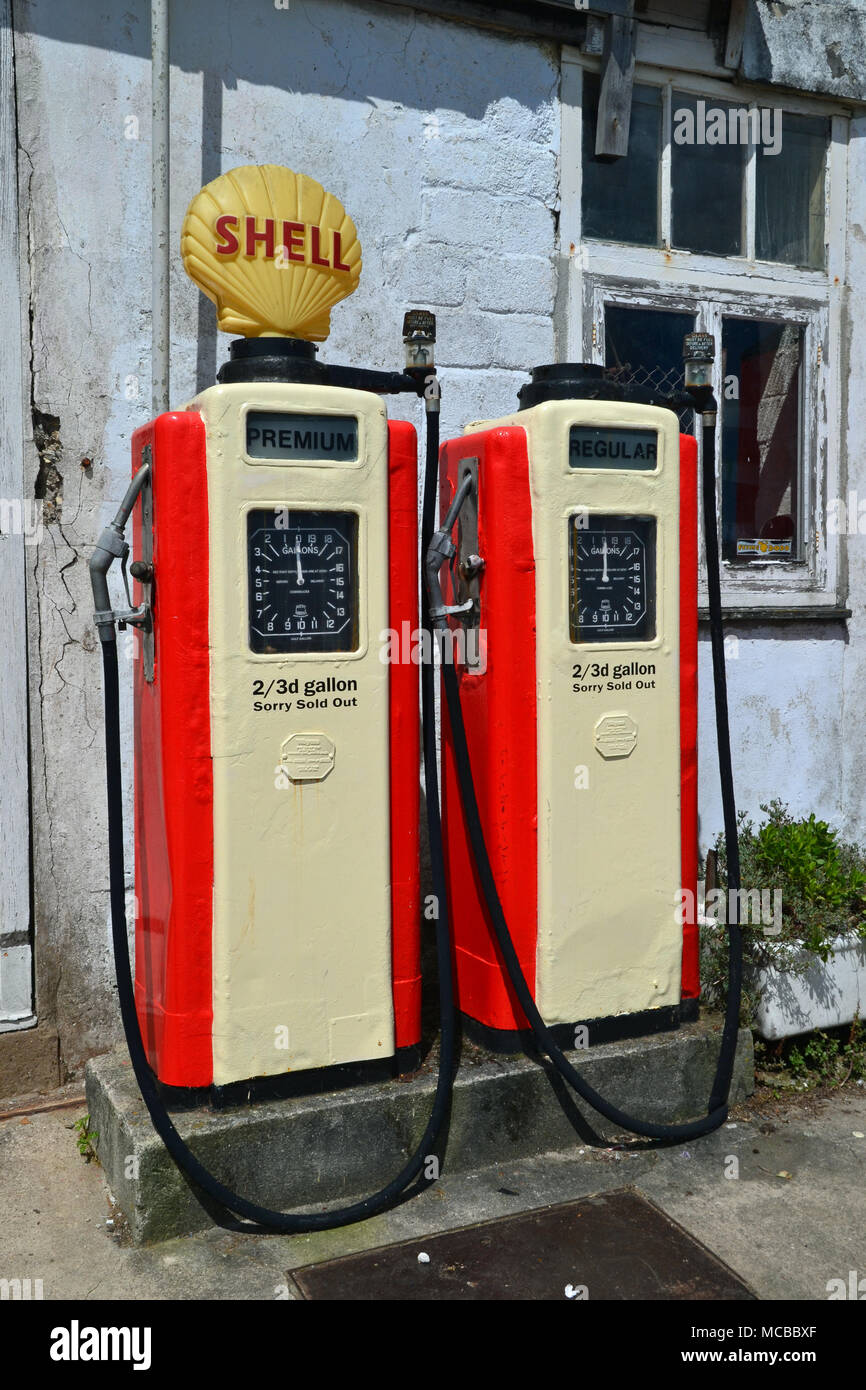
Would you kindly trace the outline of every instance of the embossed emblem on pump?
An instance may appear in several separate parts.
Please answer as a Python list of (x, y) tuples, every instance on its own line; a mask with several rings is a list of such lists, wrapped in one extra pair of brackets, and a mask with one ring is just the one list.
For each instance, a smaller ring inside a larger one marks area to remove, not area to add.
[(295, 783), (301, 782), (322, 781), (331, 773), (335, 764), (335, 744), (323, 733), (310, 732), (293, 734), (282, 743), (281, 750), (281, 762), (290, 780)]
[(622, 758), (630, 755), (636, 746), (638, 727), (633, 718), (625, 712), (613, 711), (602, 716), (594, 726), (594, 743), (597, 751), (606, 759)]

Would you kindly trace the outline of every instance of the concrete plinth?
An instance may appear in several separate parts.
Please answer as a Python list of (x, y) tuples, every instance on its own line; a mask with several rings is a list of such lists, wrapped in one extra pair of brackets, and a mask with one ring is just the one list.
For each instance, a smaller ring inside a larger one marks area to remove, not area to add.
[[(217, 1111), (206, 1107), (172, 1113), (178, 1130), (205, 1166), (232, 1189), (270, 1208), (315, 1210), (350, 1201), (380, 1188), (398, 1172), (422, 1136), (436, 1091), (434, 1071), (424, 1069), (413, 1077), (324, 1094)], [(572, 1093), (540, 1063), (524, 1057), (498, 1058), (465, 1044), (457, 1076), (443, 1169), (468, 1172), (494, 1162), (526, 1158), (616, 1134), (615, 1129), (573, 1098)], [(162, 1146), (144, 1107), (126, 1054), (114, 1052), (88, 1063), (86, 1082), (91, 1130), (98, 1132), (97, 1151), (114, 1198), (127, 1219), (135, 1243), (151, 1243), (211, 1226), (211, 1218)], [(670, 1123), (700, 1117), (706, 1110), (721, 1037), (718, 1020), (687, 1025), (672, 1033), (605, 1045), (570, 1055), (590, 1084), (621, 1109), (647, 1120)], [(731, 1095), (732, 1104), (752, 1093), (754, 1067), (751, 1033), (744, 1029), (740, 1034)]]

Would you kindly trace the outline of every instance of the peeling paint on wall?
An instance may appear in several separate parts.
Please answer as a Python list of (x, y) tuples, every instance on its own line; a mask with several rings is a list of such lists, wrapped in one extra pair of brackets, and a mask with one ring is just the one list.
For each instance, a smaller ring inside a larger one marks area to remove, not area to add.
[(750, 0), (742, 57), (742, 73), (749, 80), (807, 92), (820, 93), (861, 101), (866, 100), (866, 0), (780, 0)]

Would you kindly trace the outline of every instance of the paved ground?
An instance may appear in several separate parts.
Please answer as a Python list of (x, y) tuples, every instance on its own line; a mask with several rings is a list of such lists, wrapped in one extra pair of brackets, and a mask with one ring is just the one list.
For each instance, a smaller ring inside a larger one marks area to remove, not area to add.
[(827, 1097), (802, 1096), (784, 1104), (759, 1096), (733, 1113), (731, 1124), (713, 1136), (685, 1147), (649, 1152), (582, 1148), (450, 1178), (394, 1211), (347, 1230), (300, 1237), (250, 1236), (222, 1229), (140, 1250), (126, 1243), (122, 1229), (111, 1230), (112, 1209), (99, 1166), (78, 1155), (74, 1123), (85, 1107), (10, 1117), (0, 1123), (0, 1278), (42, 1278), (46, 1299), (272, 1299), (289, 1296), (285, 1273), (302, 1264), (632, 1184), (724, 1260), (764, 1299), (826, 1300), (828, 1280), (866, 1276), (866, 1086), (851, 1084)]

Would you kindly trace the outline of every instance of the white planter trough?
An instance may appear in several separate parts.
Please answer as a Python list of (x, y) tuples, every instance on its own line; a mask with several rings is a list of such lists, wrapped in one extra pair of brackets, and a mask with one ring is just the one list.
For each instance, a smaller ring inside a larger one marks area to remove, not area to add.
[[(759, 993), (756, 1015), (756, 1029), (765, 1040), (777, 1040), (825, 1028), (847, 1024), (866, 1012), (866, 941), (859, 938), (838, 937), (826, 964), (809, 953), (810, 964), (805, 974), (794, 974), (774, 966), (752, 967), (746, 971), (747, 987)], [(779, 948), (768, 942), (768, 955)]]

